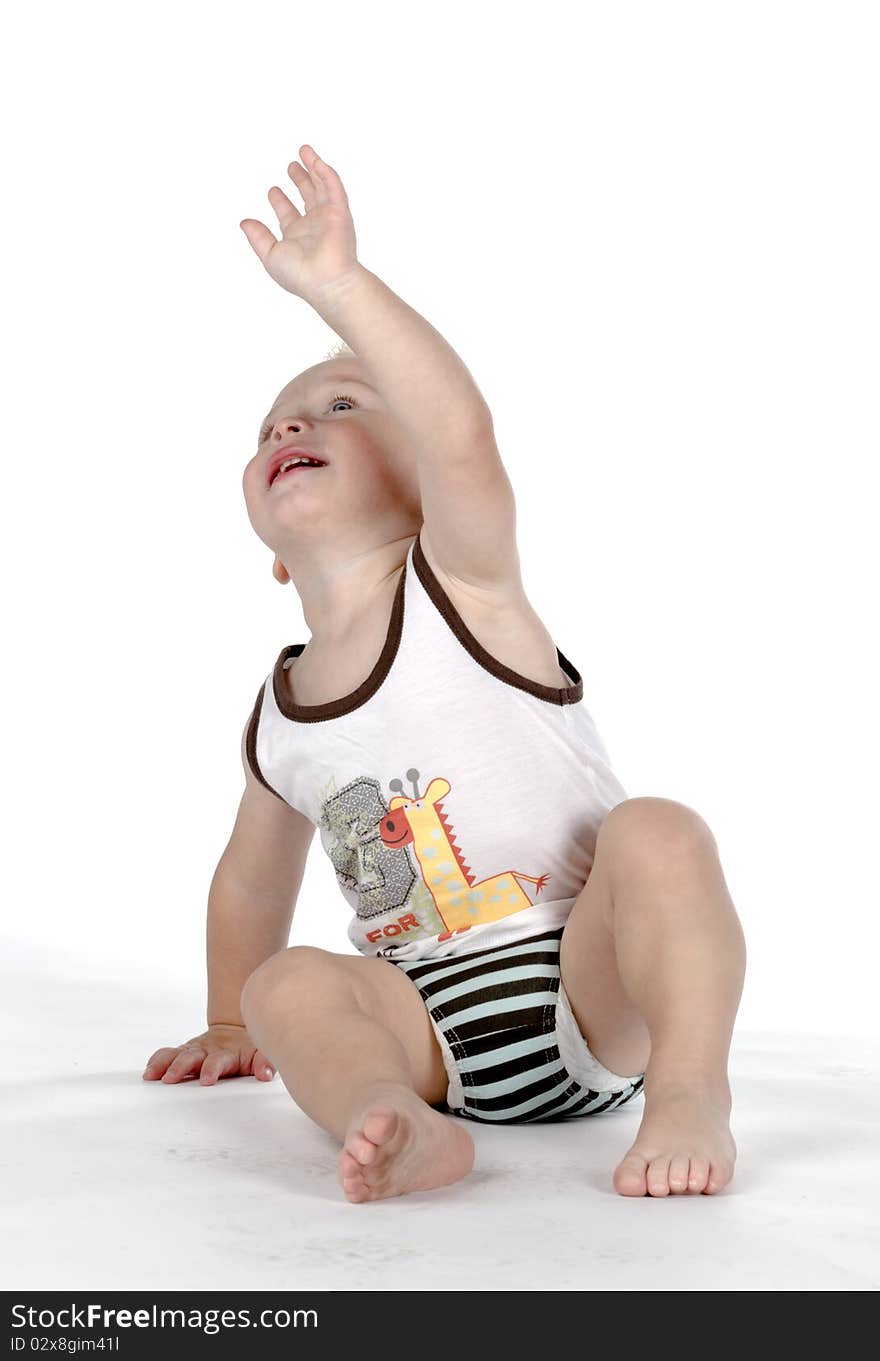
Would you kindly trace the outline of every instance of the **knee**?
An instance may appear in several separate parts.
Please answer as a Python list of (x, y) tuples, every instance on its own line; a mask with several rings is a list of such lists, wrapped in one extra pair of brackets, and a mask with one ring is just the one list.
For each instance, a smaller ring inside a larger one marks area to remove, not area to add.
[(309, 946), (292, 946), (277, 952), (265, 960), (250, 974), (243, 987), (240, 997), (240, 1007), (246, 1026), (251, 1027), (249, 1018), (254, 1019), (276, 1005), (282, 998), (288, 1006), (295, 999), (301, 999), (317, 982), (318, 978), (324, 976), (329, 957), (328, 952)]
[(718, 851), (715, 837), (705, 821), (693, 808), (674, 800), (657, 797), (637, 797), (624, 800), (608, 813), (600, 829), (596, 845), (604, 844), (607, 849), (617, 850), (630, 862), (635, 858), (645, 858), (655, 863), (667, 863), (697, 854)]

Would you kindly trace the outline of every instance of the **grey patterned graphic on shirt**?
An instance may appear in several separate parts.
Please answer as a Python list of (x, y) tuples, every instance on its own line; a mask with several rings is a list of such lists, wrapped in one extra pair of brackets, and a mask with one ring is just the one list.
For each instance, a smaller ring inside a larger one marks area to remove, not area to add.
[(378, 782), (370, 777), (358, 777), (322, 801), (320, 826), (325, 833), (322, 841), (341, 885), (359, 896), (355, 913), (360, 919), (369, 920), (391, 910), (404, 908), (417, 880), (408, 851), (384, 846), (379, 834), (379, 824), (389, 810)]

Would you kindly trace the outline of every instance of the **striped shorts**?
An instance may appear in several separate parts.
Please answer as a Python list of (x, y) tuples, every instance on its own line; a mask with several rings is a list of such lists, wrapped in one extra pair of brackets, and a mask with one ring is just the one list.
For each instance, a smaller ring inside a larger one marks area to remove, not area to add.
[(592, 1054), (577, 1025), (561, 980), (559, 954), (563, 926), (512, 943), (436, 961), (390, 961), (409, 975), (426, 1004), (442, 1053), (449, 1082), (445, 1106), (450, 1114), (488, 1123), (518, 1123), (553, 1120), (596, 1114), (622, 1106), (642, 1089), (644, 1074), (621, 1076), (604, 1068)]

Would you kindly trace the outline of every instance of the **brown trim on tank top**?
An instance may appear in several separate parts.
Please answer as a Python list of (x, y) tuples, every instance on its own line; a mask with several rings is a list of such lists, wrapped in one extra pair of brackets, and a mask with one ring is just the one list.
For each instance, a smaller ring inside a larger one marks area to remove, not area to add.
[(246, 736), (246, 756), (251, 769), (258, 781), (271, 793), (288, 807), (287, 801), (268, 783), (259, 767), (256, 750), (256, 742), (265, 687), (265, 681), (258, 692), (251, 716)]
[(492, 675), (509, 685), (527, 692), (542, 700), (560, 705), (579, 703), (583, 697), (583, 681), (581, 675), (571, 662), (556, 648), (559, 665), (574, 683), (568, 687), (550, 687), (527, 678), (494, 658), (479, 642), (468, 628), (431, 568), (422, 550), (420, 536), (416, 536), (413, 549), (413, 564), (422, 586), (460, 643), (479, 664)]
[(348, 695), (335, 700), (319, 704), (305, 705), (294, 702), (287, 687), (284, 673), (287, 660), (301, 655), (307, 645), (303, 643), (287, 645), (281, 651), (274, 665), (272, 678), (274, 698), (279, 711), (288, 719), (301, 722), (315, 722), (339, 717), (360, 707), (377, 691), (388, 675), (399, 647), (403, 629), (405, 581), (407, 566), (405, 561), (401, 570), (384, 644), (376, 664), (366, 679)]

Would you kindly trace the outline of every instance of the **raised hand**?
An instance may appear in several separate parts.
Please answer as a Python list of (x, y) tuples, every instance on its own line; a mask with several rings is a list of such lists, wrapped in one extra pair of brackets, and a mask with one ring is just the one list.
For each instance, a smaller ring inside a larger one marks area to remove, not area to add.
[(270, 188), (268, 196), (277, 217), (282, 236), (279, 242), (267, 226), (255, 219), (243, 219), (240, 225), (253, 249), (270, 276), (286, 290), (309, 301), (357, 267), (355, 231), (345, 190), (336, 171), (322, 160), (310, 145), (305, 144), (299, 149), (303, 165), (294, 160), (288, 167), (288, 173), (298, 188), (305, 204), (305, 214), (301, 213), (277, 185)]

